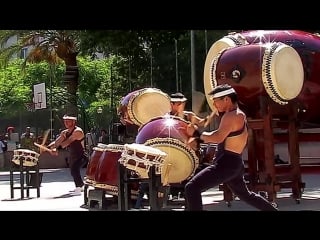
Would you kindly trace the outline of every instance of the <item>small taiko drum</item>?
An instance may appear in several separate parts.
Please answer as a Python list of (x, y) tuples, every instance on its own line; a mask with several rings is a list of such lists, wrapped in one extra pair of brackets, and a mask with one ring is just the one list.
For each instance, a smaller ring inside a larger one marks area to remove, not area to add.
[(132, 143), (132, 144), (124, 144), (124, 150), (119, 161), (122, 164), (127, 168), (132, 170), (138, 173), (141, 178), (148, 178), (149, 170), (150, 172), (150, 167), (154, 166), (156, 174), (162, 174), (163, 159), (167, 154), (159, 149), (141, 144)]
[(127, 96), (122, 99), (120, 106), (118, 109), (118, 115), (120, 115), (121, 122), (125, 125), (133, 124), (139, 126), (140, 126), (146, 123), (151, 119), (156, 117), (161, 116), (171, 111), (171, 107), (170, 98), (167, 94), (158, 89), (154, 88), (145, 88), (143, 89), (137, 90), (133, 92), (128, 94)]
[[(166, 173), (166, 178), (169, 183), (180, 183), (185, 180), (190, 178), (195, 172), (199, 165), (198, 149), (193, 149), (187, 146), (186, 143), (190, 137), (187, 133), (186, 130), (189, 123), (181, 118), (169, 115), (164, 115), (164, 116), (152, 119), (147, 123), (141, 126), (136, 137), (136, 143), (141, 144), (159, 149), (167, 154), (163, 161), (162, 173)], [(162, 182), (164, 182), (164, 174), (161, 175)]]
[(120, 158), (124, 148), (124, 146), (120, 144), (108, 144), (105, 150), (102, 154), (100, 158), (98, 163), (97, 168), (95, 175), (95, 187), (107, 190), (109, 194), (114, 195), (117, 193), (118, 189), (118, 161)]
[(18, 165), (19, 165), (22, 163), (23, 166), (29, 167), (36, 166), (38, 163), (40, 154), (34, 151), (27, 149), (15, 149), (17, 150), (13, 150), (13, 155), (12, 162), (13, 162)]
[[(118, 162), (124, 149), (124, 145), (118, 144), (108, 144), (104, 150), (99, 160), (95, 174), (94, 183), (95, 181), (94, 187), (96, 188), (105, 190), (105, 193), (115, 196), (119, 195), (118, 194)], [(132, 198), (136, 198), (138, 194), (138, 184), (131, 183), (130, 185)], [(127, 173), (132, 177), (135, 174), (131, 171)]]
[(102, 144), (100, 143), (97, 145), (98, 146), (93, 148), (93, 151), (91, 155), (86, 169), (86, 173), (84, 179), (86, 184), (93, 186), (95, 185), (95, 176), (97, 168), (100, 158), (105, 150), (106, 150), (107, 146), (106, 144)]
[[(217, 56), (207, 56), (205, 67), (204, 79), (205, 85), (205, 92), (208, 99), (208, 94), (218, 85), (229, 84), (234, 87), (238, 94), (239, 101), (243, 106), (247, 107), (246, 111), (249, 116), (254, 116), (260, 111), (259, 100), (259, 96), (268, 96), (276, 103), (282, 105), (288, 104), (288, 102), (298, 96), (303, 86), (304, 71), (301, 59), (299, 55), (295, 49), (281, 42), (276, 42), (267, 44), (257, 44), (243, 45), (229, 48), (225, 48), (218, 53)], [(208, 100), (210, 107), (214, 109), (212, 100)]]

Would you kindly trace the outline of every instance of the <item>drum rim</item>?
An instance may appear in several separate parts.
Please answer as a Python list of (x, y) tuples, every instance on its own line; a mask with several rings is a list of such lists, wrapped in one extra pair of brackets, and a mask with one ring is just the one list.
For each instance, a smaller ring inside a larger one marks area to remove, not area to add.
[(184, 119), (178, 116), (167, 114), (165, 114), (165, 115), (152, 118), (149, 122), (143, 124), (139, 127), (138, 132), (145, 126), (152, 122), (157, 121), (155, 120), (166, 119), (172, 119), (181, 121), (187, 124), (190, 124), (191, 122)]
[[(150, 151), (151, 152), (144, 151), (138, 151), (138, 153), (147, 154), (156, 157), (166, 157), (167, 155), (167, 153), (166, 153), (161, 150), (145, 144), (132, 143), (130, 144), (125, 144), (124, 147), (124, 153), (128, 149), (132, 151), (136, 150), (138, 149), (134, 147), (141, 147), (143, 148), (138, 150), (150, 149)], [(152, 153), (151, 150), (153, 151)]]

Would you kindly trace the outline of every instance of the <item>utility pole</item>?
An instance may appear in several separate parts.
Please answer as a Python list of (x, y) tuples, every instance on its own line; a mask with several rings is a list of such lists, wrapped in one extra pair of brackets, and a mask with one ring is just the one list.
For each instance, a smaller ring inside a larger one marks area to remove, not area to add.
[(177, 45), (177, 41), (175, 38), (175, 51), (176, 67), (176, 92), (179, 92), (179, 78), (178, 63), (178, 52)]
[(191, 84), (192, 92), (196, 91), (196, 82), (195, 59), (195, 43), (194, 34), (194, 30), (191, 30), (190, 33), (191, 49)]

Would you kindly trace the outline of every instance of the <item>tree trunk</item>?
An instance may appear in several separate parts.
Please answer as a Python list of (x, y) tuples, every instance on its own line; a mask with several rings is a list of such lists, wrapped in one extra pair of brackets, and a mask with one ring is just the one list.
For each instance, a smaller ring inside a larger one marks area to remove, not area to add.
[(66, 68), (65, 73), (63, 79), (65, 81), (63, 81), (68, 93), (67, 99), (68, 99), (67, 103), (65, 107), (65, 112), (68, 113), (78, 114), (77, 99), (77, 93), (79, 82), (79, 72), (76, 58), (77, 54), (78, 53), (68, 54), (68, 58), (65, 59)]

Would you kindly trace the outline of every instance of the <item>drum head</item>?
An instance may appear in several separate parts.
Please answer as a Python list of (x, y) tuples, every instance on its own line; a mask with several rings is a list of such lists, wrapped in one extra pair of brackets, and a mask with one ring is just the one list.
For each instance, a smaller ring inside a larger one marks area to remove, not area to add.
[(130, 118), (136, 125), (140, 126), (148, 122), (153, 118), (157, 117), (162, 116), (171, 111), (171, 105), (169, 96), (163, 92), (157, 89), (151, 88), (146, 88), (138, 92), (131, 97), (128, 104), (128, 114)]
[(264, 56), (263, 61), (263, 65), (262, 78), (265, 89), (269, 96), (276, 102), (280, 104), (287, 104), (287, 101), (292, 99), (298, 96), (301, 91), (303, 85), (304, 73), (303, 65), (301, 59), (299, 55), (295, 49), (285, 44), (279, 43), (273, 43), (270, 47), (266, 46), (267, 49)]
[(169, 138), (156, 138), (147, 141), (146, 144), (155, 148), (157, 148), (166, 153), (167, 155), (163, 160), (163, 164), (161, 174), (161, 179), (162, 183), (166, 182), (171, 183), (180, 183), (193, 175), (196, 169), (199, 165), (199, 160), (196, 154), (192, 149), (186, 148), (184, 144), (180, 141), (175, 139)]
[(213, 61), (221, 52), (222, 51), (226, 49), (238, 46), (248, 44), (245, 39), (241, 34), (231, 35), (232, 34), (229, 35), (224, 37), (215, 42), (210, 48), (207, 54), (206, 61), (205, 59), (204, 74), (204, 85), (205, 95), (207, 99), (207, 101), (209, 105), (212, 110), (214, 109), (212, 101), (210, 101), (208, 94), (208, 93), (212, 91), (213, 89), (217, 84), (212, 81), (216, 79), (211, 76), (211, 69), (213, 66)]

